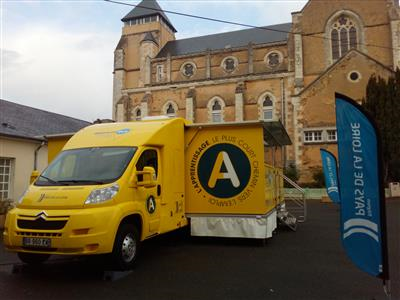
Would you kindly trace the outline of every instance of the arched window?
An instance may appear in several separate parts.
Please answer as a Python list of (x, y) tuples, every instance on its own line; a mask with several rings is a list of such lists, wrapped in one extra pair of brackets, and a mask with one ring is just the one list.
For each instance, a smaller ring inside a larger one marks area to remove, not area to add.
[(213, 123), (217, 123), (222, 122), (224, 121), (224, 117), (223, 112), (225, 105), (224, 101), (220, 98), (218, 97), (214, 97), (214, 98), (210, 100), (208, 104), (209, 114), (209, 120)]
[(140, 107), (136, 107), (133, 111), (132, 115), (132, 119), (136, 121), (140, 121), (142, 116), (142, 115)]
[(332, 61), (335, 61), (346, 54), (350, 49), (355, 49), (359, 48), (361, 37), (359, 22), (353, 17), (352, 17), (346, 13), (342, 13), (342, 14), (332, 20), (329, 25), (330, 37), (331, 53)]
[(213, 123), (222, 122), (222, 109), (221, 105), (218, 100), (215, 100), (214, 104), (212, 106), (212, 121)]
[(331, 33), (332, 52), (332, 57), (335, 61), (336, 60), (340, 57), (339, 45), (339, 42), (338, 31), (335, 29), (333, 29)]
[(166, 113), (167, 111), (167, 115), (170, 116), (170, 115), (175, 116), (175, 110), (172, 105), (173, 104), (169, 104)]
[(177, 104), (173, 101), (167, 101), (164, 105), (162, 110), (163, 114), (171, 118), (176, 117), (176, 114), (178, 110), (178, 108)]
[(263, 94), (262, 94), (260, 98), (259, 99), (260, 115), (260, 119), (267, 120), (273, 120), (274, 118), (274, 97), (271, 93), (267, 92)]

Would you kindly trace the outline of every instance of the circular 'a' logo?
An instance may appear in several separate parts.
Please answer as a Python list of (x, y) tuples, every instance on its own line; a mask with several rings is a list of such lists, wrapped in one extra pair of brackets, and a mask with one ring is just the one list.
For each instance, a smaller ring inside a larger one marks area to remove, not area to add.
[(206, 192), (215, 197), (222, 198), (230, 198), (240, 194), (247, 185), (250, 179), (251, 171), (250, 161), (244, 152), (238, 147), (232, 144), (223, 143), (221, 144), (217, 144), (207, 149), (201, 157), (198, 166), (198, 176), (200, 183)]
[(147, 199), (146, 204), (147, 209), (150, 214), (153, 214), (155, 212), (156, 208), (156, 202), (154, 197), (153, 196), (149, 196)]

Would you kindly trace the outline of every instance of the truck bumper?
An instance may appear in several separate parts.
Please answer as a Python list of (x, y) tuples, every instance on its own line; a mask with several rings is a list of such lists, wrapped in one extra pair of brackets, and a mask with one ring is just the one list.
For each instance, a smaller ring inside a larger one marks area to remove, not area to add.
[[(112, 252), (115, 234), (119, 223), (118, 207), (110, 207), (89, 208), (72, 210), (45, 210), (45, 211), (34, 209), (14, 209), (8, 213), (5, 224), (3, 238), (6, 249), (15, 252), (27, 252), (70, 255), (79, 255), (108, 253)], [(37, 240), (46, 240), (46, 246), (30, 246), (24, 245), (23, 241), (32, 240), (39, 241)]]

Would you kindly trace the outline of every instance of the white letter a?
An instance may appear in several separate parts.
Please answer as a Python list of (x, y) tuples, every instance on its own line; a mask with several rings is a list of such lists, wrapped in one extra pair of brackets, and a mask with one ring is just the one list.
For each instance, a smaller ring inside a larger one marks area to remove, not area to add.
[[(230, 179), (233, 186), (236, 188), (240, 186), (240, 182), (236, 173), (234, 169), (231, 161), (229, 156), (225, 151), (221, 151), (218, 155), (213, 168), (211, 175), (209, 179), (208, 185), (210, 188), (214, 188), (218, 179)], [(225, 166), (227, 170), (226, 174), (221, 172), (221, 169), (223, 162)]]

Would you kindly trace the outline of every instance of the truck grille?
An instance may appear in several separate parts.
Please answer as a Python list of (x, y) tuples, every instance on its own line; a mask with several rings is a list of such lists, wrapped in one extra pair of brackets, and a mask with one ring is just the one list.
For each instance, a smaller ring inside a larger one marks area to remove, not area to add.
[(59, 230), (63, 228), (67, 222), (67, 220), (45, 220), (41, 218), (34, 220), (18, 219), (17, 222), (19, 228), (24, 229), (28, 229), (47, 230)]
[(62, 235), (61, 233), (47, 232), (28, 232), (18, 231), (15, 233), (19, 236), (26, 237), (61, 237)]

